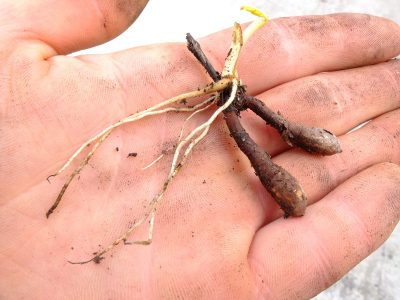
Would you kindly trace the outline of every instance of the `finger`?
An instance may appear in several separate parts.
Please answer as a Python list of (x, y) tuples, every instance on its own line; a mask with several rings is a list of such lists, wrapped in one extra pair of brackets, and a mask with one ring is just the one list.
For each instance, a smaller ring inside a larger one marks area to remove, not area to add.
[[(398, 150), (400, 146), (400, 110), (398, 110), (385, 114), (375, 119), (360, 129), (340, 137), (340, 141), (343, 151), (342, 153), (331, 156), (324, 157), (313, 155), (305, 155), (303, 151), (293, 149), (282, 154), (274, 158), (274, 162), (288, 170), (294, 177), (298, 179), (307, 196), (308, 205), (314, 203), (332, 191), (334, 188), (359, 172), (375, 164), (386, 162), (391, 162), (400, 164), (400, 153)], [(267, 193), (261, 189), (259, 193), (260, 202), (264, 202), (264, 211), (260, 210), (260, 216), (261, 224), (270, 222), (281, 216), (282, 212)]]
[[(266, 103), (272, 109), (281, 113), (290, 121), (312, 126), (324, 128), (338, 135), (344, 134), (356, 126), (382, 114), (400, 107), (400, 61), (392, 60), (392, 61), (371, 66), (341, 71), (322, 73), (298, 79), (279, 86), (261, 94), (257, 97)], [(277, 131), (268, 126), (252, 113), (245, 113), (243, 119), (246, 126), (260, 145), (267, 149), (270, 154), (275, 155), (290, 147), (278, 136)]]
[[(242, 51), (239, 63), (239, 73), (244, 82), (249, 84), (249, 89), (251, 93), (255, 94), (287, 81), (304, 76), (320, 72), (344, 69), (382, 62), (399, 54), (400, 48), (400, 27), (390, 20), (361, 14), (335, 14), (324, 16), (306, 16), (290, 18), (281, 18), (271, 21), (252, 37)], [(204, 38), (201, 42), (206, 51), (211, 57), (215, 57), (215, 61), (220, 62), (226, 57), (226, 47), (231, 37), (231, 30), (227, 30), (221, 33)]]
[(130, 24), (136, 19), (147, 4), (148, 0), (127, 0), (65, 1), (67, 0), (57, 1), (48, 0), (42, 1), (25, 1), (25, 3), (20, 5), (15, 5), (14, 0), (2, 1), (0, 8), (8, 14), (3, 14), (3, 28), (3, 37), (8, 29), (12, 33), (8, 35), (12, 38), (18, 37), (18, 40), (35, 40), (44, 42), (52, 47), (57, 53), (62, 54), (68, 53), (100, 44), (112, 39), (127, 29)]
[(348, 180), (337, 188), (323, 199), (310, 207), (305, 217), (287, 220), (280, 219), (262, 228), (256, 235), (250, 250), (249, 257), (250, 264), (260, 289), (260, 298), (275, 299), (296, 299), (301, 298), (308, 299), (330, 286), (383, 243), (388, 237), (400, 219), (400, 169), (398, 165), (385, 163), (371, 167)]

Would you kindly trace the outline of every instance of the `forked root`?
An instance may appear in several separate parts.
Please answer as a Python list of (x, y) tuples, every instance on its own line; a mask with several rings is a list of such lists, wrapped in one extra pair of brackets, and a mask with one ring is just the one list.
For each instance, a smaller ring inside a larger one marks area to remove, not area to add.
[[(215, 102), (216, 97), (213, 96), (191, 107), (169, 107), (158, 110), (151, 110), (155, 107), (159, 107), (159, 104), (145, 111), (134, 114), (108, 127), (92, 138), (87, 141), (74, 153), (63, 167), (55, 174), (48, 176), (47, 181), (51, 176), (56, 176), (66, 169), (72, 162), (82, 151), (86, 147), (91, 143), (97, 140), (97, 141), (91, 150), (86, 156), (83, 161), (72, 173), (62, 188), (51, 208), (47, 211), (46, 216), (48, 218), (58, 206), (68, 187), (74, 178), (78, 175), (94, 154), (97, 149), (100, 145), (109, 135), (113, 129), (128, 123), (136, 121), (148, 116), (156, 115), (171, 112), (189, 112), (201, 110), (204, 106), (208, 108)], [(173, 98), (175, 98), (174, 102), (181, 101), (181, 95)], [(202, 92), (206, 93), (209, 91), (204, 88)], [(197, 90), (195, 95), (199, 95)], [(185, 93), (186, 96), (191, 93)]]
[[(213, 105), (214, 105), (217, 100), (217, 96), (212, 96), (203, 102), (194, 106), (189, 108), (189, 109), (194, 112), (188, 116), (185, 120), (183, 124), (178, 138), (178, 142), (180, 142), (183, 136), (185, 126), (195, 115), (204, 111), (211, 107)], [(162, 154), (159, 156), (150, 163), (144, 167), (141, 168), (141, 170), (145, 170), (153, 166), (154, 165), (164, 157), (164, 154)], [(200, 107), (203, 106), (205, 107)]]
[[(47, 178), (47, 180), (60, 174), (67, 169), (77, 156), (89, 145), (103, 136), (106, 132), (114, 129), (122, 125), (136, 121), (148, 116), (160, 114), (171, 111), (184, 112), (194, 111), (198, 107), (183, 107), (179, 108), (171, 107), (160, 109), (165, 106), (176, 103), (183, 100), (194, 98), (213, 93), (221, 91), (227, 87), (230, 83), (230, 78), (222, 78), (221, 80), (215, 83), (210, 84), (197, 90), (182, 94), (169, 99), (164, 101), (145, 110), (131, 115), (109, 126), (82, 144), (76, 151), (58, 171)], [(199, 104), (202, 106), (202, 103)]]

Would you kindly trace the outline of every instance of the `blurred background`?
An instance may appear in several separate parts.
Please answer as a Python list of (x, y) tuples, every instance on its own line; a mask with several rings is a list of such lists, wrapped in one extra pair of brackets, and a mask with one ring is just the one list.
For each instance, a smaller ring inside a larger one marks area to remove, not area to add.
[[(296, 0), (248, 0), (244, 1), (234, 0), (204, 0), (200, 1), (164, 0), (150, 0), (142, 14), (128, 30), (114, 40), (103, 45), (82, 51), (75, 54), (92, 53), (106, 53), (146, 44), (165, 42), (185, 42), (185, 33), (190, 32), (196, 39), (216, 31), (232, 26), (233, 21), (243, 22), (253, 20), (250, 15), (239, 10), (241, 5), (250, 5), (262, 9), (271, 18), (300, 15), (323, 14), (341, 12), (355, 12), (366, 13), (386, 17), (400, 23), (400, 0), (306, 0), (302, 1)], [(398, 251), (400, 247), (400, 226), (398, 226), (387, 242), (333, 286), (313, 299), (320, 300), (344, 299), (353, 300), (371, 299), (378, 300), (393, 300), (400, 299), (400, 255)]]

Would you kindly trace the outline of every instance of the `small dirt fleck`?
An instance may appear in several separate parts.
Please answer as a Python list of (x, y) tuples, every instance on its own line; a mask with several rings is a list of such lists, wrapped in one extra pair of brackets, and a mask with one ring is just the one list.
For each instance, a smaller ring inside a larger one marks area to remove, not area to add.
[(182, 99), (180, 102), (181, 104), (186, 105), (188, 103), (186, 99)]
[(72, 250), (74, 250), (74, 247), (72, 246), (69, 248)]
[(119, 151), (119, 147), (117, 147), (114, 149), (118, 152)]
[(129, 153), (127, 157), (136, 157), (137, 155), (137, 153), (136, 152), (132, 152), (130, 153)]
[(101, 261), (102, 259), (103, 261), (104, 257), (98, 256), (97, 256), (92, 260), (97, 264), (99, 264)]
[(204, 181), (201, 183), (206, 184), (206, 180), (202, 180)]

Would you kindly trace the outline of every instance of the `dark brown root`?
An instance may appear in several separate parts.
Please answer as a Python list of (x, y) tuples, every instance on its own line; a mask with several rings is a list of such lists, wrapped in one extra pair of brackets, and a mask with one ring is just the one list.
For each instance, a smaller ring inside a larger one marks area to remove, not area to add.
[(240, 123), (239, 117), (234, 110), (224, 113), (224, 117), (227, 125), (232, 136), (241, 150), (248, 158), (258, 177), (263, 185), (273, 197), (280, 206), (284, 212), (286, 217), (291, 216), (300, 216), (304, 215), (307, 204), (307, 199), (305, 194), (298, 182), (291, 174), (284, 169), (273, 162), (268, 154), (255, 143)]
[(266, 106), (263, 102), (256, 98), (246, 95), (245, 100), (245, 107), (249, 108), (264, 120), (268, 124), (278, 130), (284, 140), (291, 146), (297, 146), (309, 152), (324, 155), (331, 155), (342, 152), (337, 137), (330, 132), (324, 129), (312, 127), (308, 127), (300, 124), (292, 123), (279, 114), (274, 112)]

